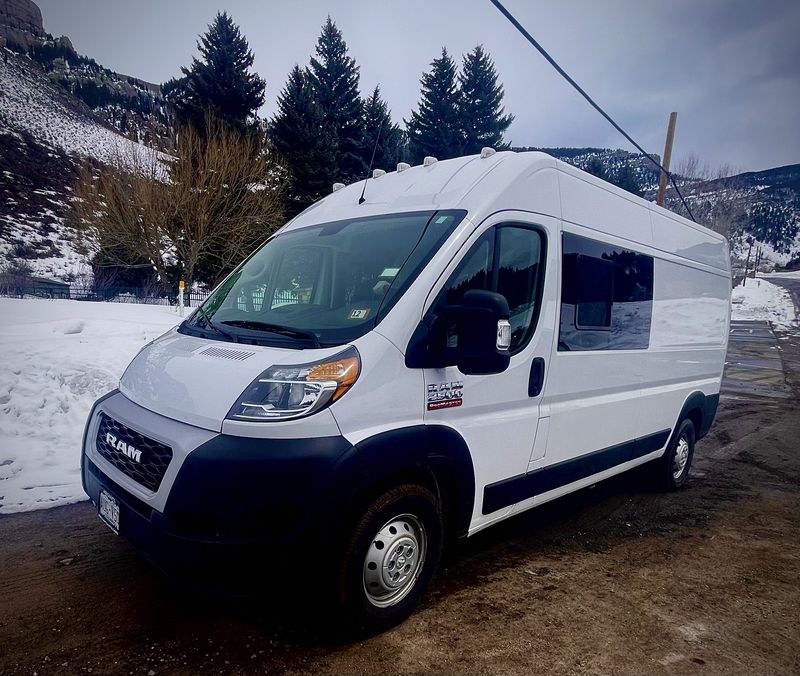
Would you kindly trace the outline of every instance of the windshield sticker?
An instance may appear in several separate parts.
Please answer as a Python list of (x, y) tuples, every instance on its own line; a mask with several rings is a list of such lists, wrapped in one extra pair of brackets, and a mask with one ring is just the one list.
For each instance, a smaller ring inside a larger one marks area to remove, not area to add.
[(395, 267), (391, 268), (385, 268), (379, 277), (383, 278), (386, 277), (394, 278), (398, 273), (400, 268)]
[(367, 318), (369, 314), (370, 310), (368, 307), (363, 309), (352, 309), (349, 314), (348, 317), (349, 320), (363, 320)]
[(427, 385), (427, 410), (434, 410), (457, 407), (462, 405), (463, 401), (463, 381), (452, 381), (443, 383), (431, 384)]

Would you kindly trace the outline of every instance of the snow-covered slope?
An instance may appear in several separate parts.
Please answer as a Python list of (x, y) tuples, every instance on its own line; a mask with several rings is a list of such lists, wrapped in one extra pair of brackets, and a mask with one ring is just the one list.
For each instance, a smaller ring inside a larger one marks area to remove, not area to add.
[(5, 49), (5, 58), (0, 58), (0, 264), (9, 261), (25, 262), (36, 275), (69, 280), (86, 271), (94, 245), (92, 239), (74, 230), (67, 222), (72, 190), (82, 163), (87, 161), (116, 166), (130, 166), (137, 153), (150, 152), (145, 146), (135, 143), (97, 122), (85, 106), (60, 87), (52, 83), (38, 65), (27, 58)]
[(133, 148), (144, 148), (94, 121), (66, 92), (50, 82), (38, 66), (27, 58), (6, 50), (9, 59), (0, 59), (0, 81), (2, 88), (0, 99), (0, 124), (4, 133), (26, 132), (45, 147), (61, 150), (69, 154), (91, 158), (105, 164), (118, 165), (127, 161)]

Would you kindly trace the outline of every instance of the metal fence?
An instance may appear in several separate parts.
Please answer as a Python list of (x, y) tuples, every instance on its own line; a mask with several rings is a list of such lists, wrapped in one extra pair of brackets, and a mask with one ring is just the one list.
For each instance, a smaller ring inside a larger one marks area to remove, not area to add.
[[(56, 298), (95, 302), (106, 302), (174, 306), (178, 304), (178, 294), (156, 288), (138, 288), (126, 286), (113, 286), (91, 289), (63, 286), (59, 288), (48, 288), (41, 285), (30, 285), (24, 284), (0, 285), (0, 296), (23, 298)], [(266, 292), (265, 288), (256, 288), (246, 293), (242, 292), (237, 300), (237, 305), (240, 310), (251, 311), (260, 311), (264, 306)], [(303, 290), (276, 290), (270, 304), (270, 308), (298, 303), (307, 303), (310, 294)], [(208, 298), (212, 292), (184, 289), (184, 307), (197, 307)]]
[[(24, 298), (67, 299), (94, 302), (107, 302), (174, 306), (178, 304), (178, 297), (176, 293), (168, 292), (157, 289), (145, 289), (119, 286), (96, 289), (65, 288), (51, 288), (41, 285), (14, 284), (16, 285), (0, 285), (0, 296)], [(211, 293), (206, 291), (184, 290), (184, 306), (189, 307), (198, 307)]]
[[(85, 290), (71, 289), (70, 298), (74, 300), (104, 302), (163, 305), (174, 306), (178, 304), (178, 297), (176, 293), (150, 289), (139, 289), (128, 287), (110, 287), (105, 289)], [(189, 308), (198, 306), (209, 296), (211, 292), (185, 289), (184, 294), (184, 305)]]

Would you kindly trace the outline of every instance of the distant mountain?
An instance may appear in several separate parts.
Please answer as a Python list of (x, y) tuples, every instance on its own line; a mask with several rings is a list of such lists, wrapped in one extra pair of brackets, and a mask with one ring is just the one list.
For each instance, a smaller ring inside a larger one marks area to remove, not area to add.
[[(800, 255), (800, 163), (756, 172), (748, 172), (711, 180), (680, 176), (676, 178), (680, 189), (697, 220), (704, 223), (715, 223), (731, 241), (734, 254), (745, 256), (749, 248), (748, 237), (753, 237), (755, 250), (761, 245), (764, 261), (781, 265)], [(655, 200), (659, 177), (659, 171), (645, 155), (617, 149), (597, 148), (538, 148), (528, 147), (513, 150), (540, 150), (581, 169), (611, 177), (617, 176), (625, 165), (630, 166), (644, 199)], [(667, 205), (683, 215), (687, 215), (671, 186), (667, 192)]]
[(596, 163), (602, 170), (604, 175), (609, 177), (616, 176), (625, 167), (630, 167), (638, 184), (643, 192), (657, 189), (659, 177), (658, 171), (647, 157), (638, 153), (633, 153), (619, 149), (598, 148), (590, 147), (581, 148), (561, 147), (513, 147), (514, 151), (538, 151), (547, 153), (556, 158), (586, 171), (590, 171)]
[[(72, 189), (82, 162), (117, 165), (131, 157), (131, 148), (140, 147), (132, 138), (141, 138), (158, 146), (167, 130), (158, 131), (157, 117), (136, 116), (140, 98), (118, 94), (121, 102), (93, 108), (72, 91), (79, 86), (87, 92), (88, 73), (96, 73), (98, 92), (126, 91), (119, 76), (76, 54), (66, 38), (55, 39), (44, 32), (38, 7), (27, 0), (0, 0), (0, 193), (0, 260), (24, 261), (38, 275), (68, 280), (87, 270), (92, 244), (67, 224)], [(135, 120), (122, 133), (120, 120)], [(44, 58), (46, 53), (68, 55)]]
[(50, 81), (58, 85), (84, 104), (96, 120), (133, 140), (155, 145), (166, 143), (169, 137), (169, 121), (165, 101), (159, 85), (113, 71), (98, 64), (92, 59), (77, 53), (68, 37), (64, 36), (56, 38), (45, 31), (40, 10), (32, 0), (0, 0), (0, 47), (6, 47), (16, 54), (26, 56), (39, 65)]

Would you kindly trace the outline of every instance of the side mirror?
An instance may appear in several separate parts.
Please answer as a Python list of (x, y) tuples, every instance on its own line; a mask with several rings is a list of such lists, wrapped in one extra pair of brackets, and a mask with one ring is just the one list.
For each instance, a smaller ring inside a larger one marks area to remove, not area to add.
[(441, 327), (441, 333), (436, 331), (444, 342), (443, 351), (447, 365), (455, 364), (465, 375), (482, 375), (500, 373), (508, 368), (510, 361), (511, 326), (509, 320), (509, 307), (506, 298), (498, 293), (482, 290), (470, 290), (464, 294), (462, 304), (457, 306), (446, 306), (442, 309), (438, 321)]

